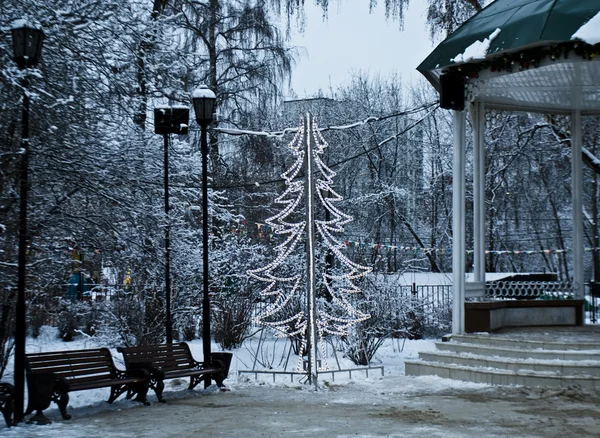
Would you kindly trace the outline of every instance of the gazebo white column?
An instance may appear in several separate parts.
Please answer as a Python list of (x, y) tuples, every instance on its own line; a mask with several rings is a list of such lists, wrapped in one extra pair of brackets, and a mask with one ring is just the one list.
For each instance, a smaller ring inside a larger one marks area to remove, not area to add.
[(465, 323), (464, 307), (465, 295), (465, 112), (454, 110), (453, 115), (454, 119), (453, 172), (453, 241), (452, 249), (453, 259), (453, 313), (452, 332), (455, 334), (464, 333)]
[(583, 214), (582, 151), (582, 143), (581, 114), (580, 110), (575, 110), (572, 115), (571, 125), (572, 165), (572, 208), (573, 234), (572, 238), (573, 288), (576, 299), (584, 299), (584, 245)]
[[(472, 104), (473, 118), (473, 135), (474, 139), (473, 148), (473, 208), (474, 244), (474, 282), (479, 283), (485, 283), (485, 172), (485, 106), (484, 102), (479, 101)], [(480, 295), (484, 290), (484, 285), (481, 285)]]

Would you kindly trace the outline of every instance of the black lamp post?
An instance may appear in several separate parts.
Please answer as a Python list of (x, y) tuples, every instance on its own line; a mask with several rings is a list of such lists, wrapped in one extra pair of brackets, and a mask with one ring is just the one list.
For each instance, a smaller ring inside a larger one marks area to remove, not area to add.
[(169, 143), (169, 133), (184, 135), (188, 133), (189, 111), (188, 107), (158, 107), (154, 109), (155, 134), (163, 134), (164, 138), (164, 207), (166, 219), (165, 230), (165, 307), (166, 343), (172, 343), (171, 296), (171, 286), (170, 263), (171, 247), (170, 243), (169, 194), (169, 157), (168, 153)]
[[(23, 91), (22, 126), (20, 178), (19, 240), (18, 249), (18, 271), (15, 340), (14, 381), (15, 390), (14, 411), (14, 419), (15, 423), (23, 421), (24, 416), (25, 353), (26, 333), (26, 315), (25, 292), (28, 235), (27, 224), (27, 208), (29, 184), (28, 179), (29, 137), (29, 98), (27, 94), (28, 81), (25, 74), (22, 80)], [(44, 35), (42, 29), (29, 23), (25, 20), (16, 20), (11, 27), (15, 62), (20, 69), (25, 69), (36, 66), (40, 57)]]
[[(208, 153), (207, 130), (208, 125), (212, 122), (216, 99), (214, 92), (204, 85), (193, 91), (193, 103), (196, 119), (201, 128), (202, 179), (202, 201), (203, 223), (203, 334), (203, 357), (205, 362), (211, 361), (210, 309), (209, 290), (208, 241), (208, 209), (207, 186), (207, 173)], [(211, 381), (208, 376), (204, 382), (205, 388), (209, 386)]]

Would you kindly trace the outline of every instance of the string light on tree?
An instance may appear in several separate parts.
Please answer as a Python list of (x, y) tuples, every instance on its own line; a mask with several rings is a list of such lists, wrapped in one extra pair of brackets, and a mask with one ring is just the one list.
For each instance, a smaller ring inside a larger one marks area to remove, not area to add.
[[(281, 175), (287, 188), (274, 202), (284, 206), (281, 211), (266, 220), (267, 225), (284, 240), (275, 247), (277, 255), (273, 261), (264, 267), (248, 271), (250, 276), (266, 284), (260, 294), (270, 302), (265, 310), (256, 317), (256, 322), (274, 329), (276, 336), (298, 337), (302, 350), (309, 356), (309, 380), (312, 372), (316, 377), (316, 367), (311, 372), (311, 367), (320, 362), (320, 370), (328, 369), (324, 339), (329, 335), (346, 336), (352, 326), (371, 317), (353, 306), (350, 296), (362, 292), (354, 282), (369, 273), (371, 269), (351, 261), (342, 251), (347, 244), (336, 237), (353, 218), (334, 206), (343, 199), (333, 188), (334, 173), (320, 158), (328, 145), (320, 133), (314, 117), (307, 114), (291, 142), (287, 146), (293, 153), (294, 161), (290, 168)], [(322, 264), (316, 268), (317, 260), (325, 260), (314, 255), (317, 250), (323, 253), (331, 252), (337, 261), (335, 269), (329, 269)], [(305, 258), (307, 266), (305, 272), (297, 267), (299, 262), (291, 263), (290, 259), (293, 255)], [(318, 205), (326, 212), (325, 219), (311, 219)], [(303, 168), (305, 175), (305, 182), (296, 180)], [(300, 354), (297, 370), (303, 370), (303, 358)], [(315, 292), (316, 282), (322, 287), (320, 297)], [(316, 357), (318, 350), (322, 358), (319, 362)]]

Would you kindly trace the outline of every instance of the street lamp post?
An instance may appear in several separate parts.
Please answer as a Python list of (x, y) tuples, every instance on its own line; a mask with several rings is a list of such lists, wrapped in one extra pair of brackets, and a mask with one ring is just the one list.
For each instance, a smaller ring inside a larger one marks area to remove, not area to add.
[[(27, 94), (28, 81), (25, 73), (22, 80), (23, 94), (21, 150), (20, 179), (19, 230), (17, 293), (15, 339), (14, 380), (15, 391), (14, 408), (14, 423), (23, 421), (24, 417), (25, 354), (26, 334), (26, 309), (25, 298), (28, 233), (27, 224), (27, 209), (29, 185), (28, 176), (29, 144), (29, 98)], [(41, 52), (44, 34), (41, 28), (21, 19), (14, 21), (11, 28), (14, 54), (14, 59), (18, 67), (23, 70), (37, 65)]]
[(165, 107), (158, 107), (154, 109), (155, 134), (163, 134), (164, 138), (164, 158), (163, 162), (164, 170), (164, 209), (166, 218), (165, 231), (165, 326), (166, 342), (170, 344), (173, 339), (172, 335), (171, 300), (171, 276), (170, 271), (171, 265), (170, 261), (171, 253), (169, 206), (169, 157), (168, 153), (169, 145), (169, 134), (172, 133), (181, 135), (185, 135), (188, 131), (189, 111), (188, 107)]
[[(202, 315), (203, 321), (203, 357), (205, 362), (211, 361), (210, 307), (209, 292), (208, 234), (208, 208), (207, 185), (208, 150), (207, 133), (207, 127), (212, 122), (216, 99), (214, 92), (204, 85), (193, 91), (193, 104), (197, 123), (201, 128), (202, 181), (202, 201), (203, 223), (203, 311)], [(210, 377), (207, 376), (204, 382), (205, 388), (209, 386), (211, 382)]]

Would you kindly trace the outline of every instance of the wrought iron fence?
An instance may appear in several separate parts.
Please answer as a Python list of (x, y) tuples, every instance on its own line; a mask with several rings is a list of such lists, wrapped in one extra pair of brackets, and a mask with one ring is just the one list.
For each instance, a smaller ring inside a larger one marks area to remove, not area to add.
[(444, 285), (417, 285), (413, 283), (412, 285), (404, 285), (396, 287), (396, 299), (390, 302), (395, 304), (399, 310), (408, 310), (417, 313), (424, 326), (433, 328), (442, 326), (447, 324), (451, 321), (452, 301), (452, 287)]
[[(417, 319), (423, 326), (425, 330), (429, 329), (434, 330), (438, 327), (449, 326), (451, 322), (452, 302), (452, 286), (448, 285), (396, 285), (392, 287), (388, 285), (375, 293), (371, 293), (367, 298), (367, 302), (373, 300), (372, 309), (368, 308), (364, 309), (370, 313), (377, 312), (374, 308), (384, 306), (388, 319), (393, 314), (399, 319), (407, 317)], [(258, 315), (262, 314), (267, 309), (268, 303), (260, 301), (255, 304), (253, 312), (253, 324)]]

